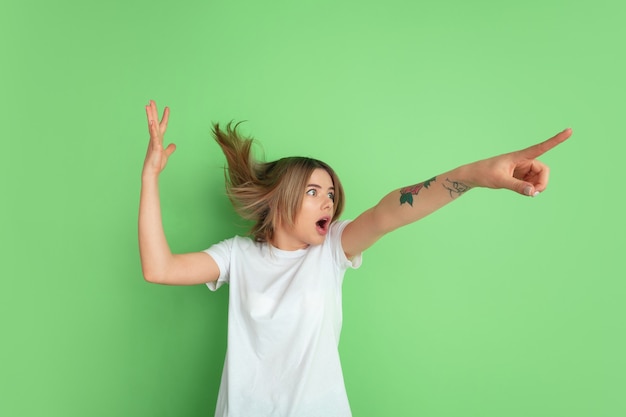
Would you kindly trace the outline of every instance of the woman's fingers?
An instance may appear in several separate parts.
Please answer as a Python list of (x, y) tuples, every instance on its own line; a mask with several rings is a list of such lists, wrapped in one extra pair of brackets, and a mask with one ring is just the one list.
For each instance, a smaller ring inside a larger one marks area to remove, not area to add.
[(148, 105), (145, 106), (150, 140), (144, 165), (144, 173), (153, 174), (158, 175), (166, 166), (168, 158), (173, 154), (176, 149), (175, 144), (170, 144), (164, 148), (164, 134), (167, 128), (169, 117), (169, 108), (165, 107), (161, 120), (159, 120), (157, 105), (153, 100), (150, 100)]
[(572, 135), (572, 129), (568, 128), (558, 133), (554, 136), (540, 143), (514, 153), (510, 154), (516, 162), (513, 173), (513, 177), (509, 182), (509, 187), (506, 187), (525, 195), (534, 196), (546, 189), (549, 181), (549, 167), (536, 159), (538, 157), (542, 155), (566, 140)]
[(145, 107), (149, 133), (152, 135), (152, 115), (151, 108), (150, 104), (146, 105)]
[(157, 105), (153, 100), (150, 100), (148, 105), (146, 107), (146, 113), (147, 117), (150, 136), (152, 141), (154, 145), (163, 145), (163, 136), (167, 128), (169, 117), (169, 109), (167, 106), (164, 110), (163, 115), (161, 120), (159, 121)]
[(166, 158), (168, 158), (173, 154), (176, 149), (176, 145), (172, 143), (173, 144), (169, 144), (165, 150), (165, 154)]
[(534, 159), (540, 156), (553, 148), (563, 142), (570, 137), (572, 133), (572, 129), (568, 128), (560, 132), (554, 136), (550, 138), (545, 141), (522, 150), (518, 152), (522, 157), (529, 159)]
[(149, 123), (150, 135), (150, 139), (152, 147), (156, 149), (157, 148), (162, 147), (163, 143), (163, 137), (159, 133), (157, 122), (153, 120), (150, 120)]
[(161, 121), (159, 124), (160, 129), (162, 134), (164, 134), (167, 128), (167, 125), (169, 117), (169, 108), (167, 107), (165, 107)]
[(532, 161), (531, 168), (526, 175), (526, 180), (531, 183), (532, 183), (537, 193), (538, 192), (543, 192), (546, 188), (548, 184), (550, 171), (548, 166), (536, 160)]
[(549, 178), (549, 167), (546, 165), (536, 160), (526, 160), (520, 162), (514, 169), (510, 183), (515, 184), (515, 188), (509, 188), (523, 195), (534, 196), (546, 189)]

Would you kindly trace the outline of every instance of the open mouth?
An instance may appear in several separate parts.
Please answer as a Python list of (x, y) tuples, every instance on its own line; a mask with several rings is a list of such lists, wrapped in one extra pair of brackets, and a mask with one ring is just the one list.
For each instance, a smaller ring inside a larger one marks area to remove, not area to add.
[(316, 222), (316, 227), (319, 233), (323, 234), (327, 233), (329, 224), (330, 224), (330, 218), (328, 217), (323, 217)]

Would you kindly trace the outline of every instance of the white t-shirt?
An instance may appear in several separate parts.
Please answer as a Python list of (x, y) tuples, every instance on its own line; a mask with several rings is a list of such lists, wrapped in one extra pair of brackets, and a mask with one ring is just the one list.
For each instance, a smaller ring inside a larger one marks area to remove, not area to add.
[(225, 283), (229, 283), (228, 341), (226, 357), (216, 409), (216, 417), (350, 417), (351, 413), (345, 389), (338, 350), (338, 346), (342, 322), (342, 281), (347, 268), (358, 268), (361, 263), (361, 255), (348, 261), (341, 246), (341, 233), (349, 221), (339, 221), (332, 224), (323, 244), (295, 251), (286, 251), (239, 236), (223, 241), (205, 251), (213, 257), (220, 269), (218, 282), (206, 284), (213, 291)]

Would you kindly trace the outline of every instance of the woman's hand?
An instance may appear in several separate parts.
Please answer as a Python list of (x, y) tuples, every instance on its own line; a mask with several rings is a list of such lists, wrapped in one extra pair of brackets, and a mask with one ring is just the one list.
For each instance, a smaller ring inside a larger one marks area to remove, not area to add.
[(566, 129), (551, 138), (543, 142), (522, 150), (479, 161), (466, 166), (469, 172), (470, 182), (470, 187), (483, 187), (497, 189), (501, 188), (508, 189), (527, 196), (535, 196), (546, 189), (549, 177), (549, 166), (535, 159), (567, 139), (572, 135), (572, 129)]
[(165, 167), (169, 158), (176, 149), (175, 144), (169, 144), (165, 149), (163, 146), (163, 140), (167, 127), (169, 115), (169, 107), (165, 108), (162, 119), (159, 121), (156, 103), (152, 99), (146, 107), (146, 111), (150, 140), (144, 164), (143, 175), (158, 176)]

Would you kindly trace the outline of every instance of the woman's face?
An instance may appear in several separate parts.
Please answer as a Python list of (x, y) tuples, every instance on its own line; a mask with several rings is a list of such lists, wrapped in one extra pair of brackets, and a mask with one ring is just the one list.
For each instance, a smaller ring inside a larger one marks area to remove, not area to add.
[(286, 227), (281, 224), (276, 229), (272, 244), (281, 250), (295, 250), (305, 248), (311, 245), (319, 245), (323, 242), (328, 232), (334, 212), (334, 197), (335, 190), (331, 177), (326, 170), (319, 168), (313, 171), (303, 192), (303, 199), (300, 210), (297, 214), (293, 227)]

